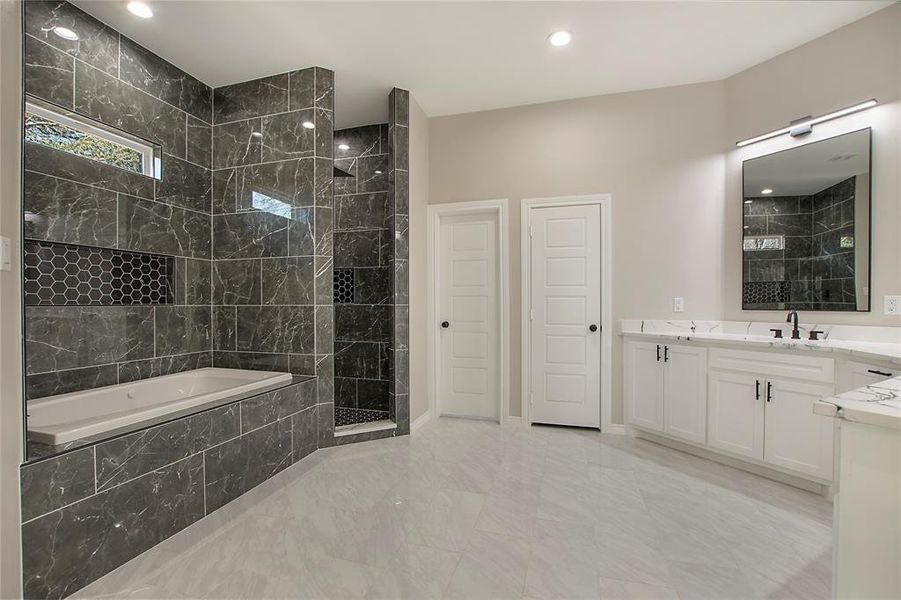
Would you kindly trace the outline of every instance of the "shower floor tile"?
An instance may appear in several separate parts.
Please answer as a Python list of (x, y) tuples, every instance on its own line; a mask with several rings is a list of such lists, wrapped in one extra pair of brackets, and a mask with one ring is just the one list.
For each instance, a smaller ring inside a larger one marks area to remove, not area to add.
[(625, 598), (831, 598), (832, 504), (823, 497), (635, 438), (566, 428), (508, 425), (440, 418), (425, 425), (414, 434), (320, 450), (75, 594), (82, 598), (409, 598)]
[(388, 411), (383, 411), (363, 409), (335, 407), (335, 428), (344, 426), (362, 423), (367, 423), (375, 421), (387, 420), (390, 417)]

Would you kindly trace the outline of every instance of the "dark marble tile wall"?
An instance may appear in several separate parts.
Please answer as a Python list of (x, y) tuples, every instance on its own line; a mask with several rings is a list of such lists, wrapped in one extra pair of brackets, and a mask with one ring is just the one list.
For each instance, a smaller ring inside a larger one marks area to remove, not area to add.
[(389, 354), (393, 368), (393, 380), (389, 395), (389, 409), (392, 418), (397, 424), (396, 434), (404, 435), (410, 432), (409, 393), (409, 174), (409, 92), (395, 87), (389, 97), (389, 126), (388, 137), (392, 160), (389, 176), (389, 197), (393, 205), (393, 248), (392, 253), (394, 330), (391, 336)]
[[(854, 266), (854, 247), (842, 247), (842, 238), (854, 238), (855, 179), (853, 177), (811, 195), (744, 198), (744, 235), (785, 235), (784, 250), (745, 251), (743, 269), (743, 308), (747, 310), (760, 309), (781, 309), (845, 311), (857, 311)], [(780, 282), (780, 287), (765, 287), (760, 284)]]
[(388, 124), (378, 124), (335, 131), (335, 165), (354, 176), (335, 179), (334, 257), (335, 279), (335, 409), (362, 409), (341, 412), (340, 424), (372, 420), (372, 411), (379, 411), (387, 419), (392, 376), (392, 361), (389, 351), (393, 329), (393, 204), (389, 197), (389, 175), (392, 156), (388, 145)]
[(22, 466), (21, 474), (23, 578), (25, 598), (61, 598), (69, 595), (217, 509), (318, 449), (319, 412), (316, 381), (309, 379), (279, 389)]
[(295, 374), (316, 375), (319, 362), (331, 360), (330, 342), (324, 343), (331, 330), (331, 304), (324, 305), (318, 290), (321, 264), (326, 264), (331, 278), (332, 171), (331, 166), (333, 76), (329, 70), (310, 68), (217, 88), (213, 92), (212, 252), (213, 362), (215, 366), (290, 371)]
[[(212, 364), (211, 298), (212, 278), (212, 89), (69, 3), (35, 1), (24, 3), (25, 93), (89, 117), (162, 146), (162, 174), (159, 180), (33, 143), (25, 144), (24, 236), (31, 240), (171, 256), (174, 306), (143, 307), (91, 306), (27, 307), (25, 317), (26, 396), (32, 398), (80, 390)], [(69, 27), (80, 36), (77, 42), (64, 40), (51, 32), (54, 25)]]

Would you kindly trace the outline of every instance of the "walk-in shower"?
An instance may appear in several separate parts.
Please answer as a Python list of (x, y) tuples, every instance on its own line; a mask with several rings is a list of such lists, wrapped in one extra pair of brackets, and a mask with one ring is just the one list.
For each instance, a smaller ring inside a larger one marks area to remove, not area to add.
[(406, 295), (407, 173), (406, 92), (395, 91), (389, 95), (389, 122), (336, 130), (334, 137), (334, 252), (333, 295), (335, 310), (335, 428), (384, 420), (388, 426), (395, 418), (395, 396), (406, 392), (406, 383), (397, 389), (398, 359), (402, 362), (400, 372), (406, 374), (406, 342), (400, 343), (396, 324), (399, 310), (405, 324)]

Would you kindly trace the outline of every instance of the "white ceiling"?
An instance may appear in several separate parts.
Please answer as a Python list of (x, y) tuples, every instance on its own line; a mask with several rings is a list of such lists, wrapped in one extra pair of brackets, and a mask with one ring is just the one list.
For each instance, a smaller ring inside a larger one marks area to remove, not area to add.
[[(722, 79), (892, 4), (888, 1), (812, 1), (552, 2), (311, 2), (148, 0), (156, 15), (145, 21), (128, 13), (124, 0), (75, 0), (75, 4), (213, 87), (313, 65), (336, 70), (336, 122), (343, 127), (386, 120), (386, 96), (392, 85), (409, 89), (429, 117)], [(572, 45), (554, 49), (544, 40), (552, 30), (567, 29), (575, 33)]]
[(761, 189), (770, 188), (775, 196), (811, 195), (850, 177), (866, 173), (870, 171), (870, 130), (861, 130), (816, 142), (746, 161), (743, 166), (744, 197), (759, 197)]

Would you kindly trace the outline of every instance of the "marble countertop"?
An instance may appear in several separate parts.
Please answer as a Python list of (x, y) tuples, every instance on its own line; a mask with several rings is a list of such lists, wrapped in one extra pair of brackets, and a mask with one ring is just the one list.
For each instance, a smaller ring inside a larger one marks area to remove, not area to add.
[(901, 376), (900, 376), (821, 400), (814, 405), (814, 412), (821, 415), (834, 417), (849, 421), (869, 424), (888, 428), (901, 430)]
[[(695, 340), (713, 343), (732, 344), (761, 348), (838, 353), (865, 360), (872, 360), (901, 365), (901, 328), (838, 325), (800, 324), (801, 340), (790, 340), (791, 325), (784, 323), (724, 321), (623, 320), (621, 324), (621, 336), (659, 338), (687, 341)], [(822, 340), (812, 341), (806, 339), (810, 330), (823, 330)], [(781, 328), (784, 336), (781, 340), (774, 338), (770, 328)]]

